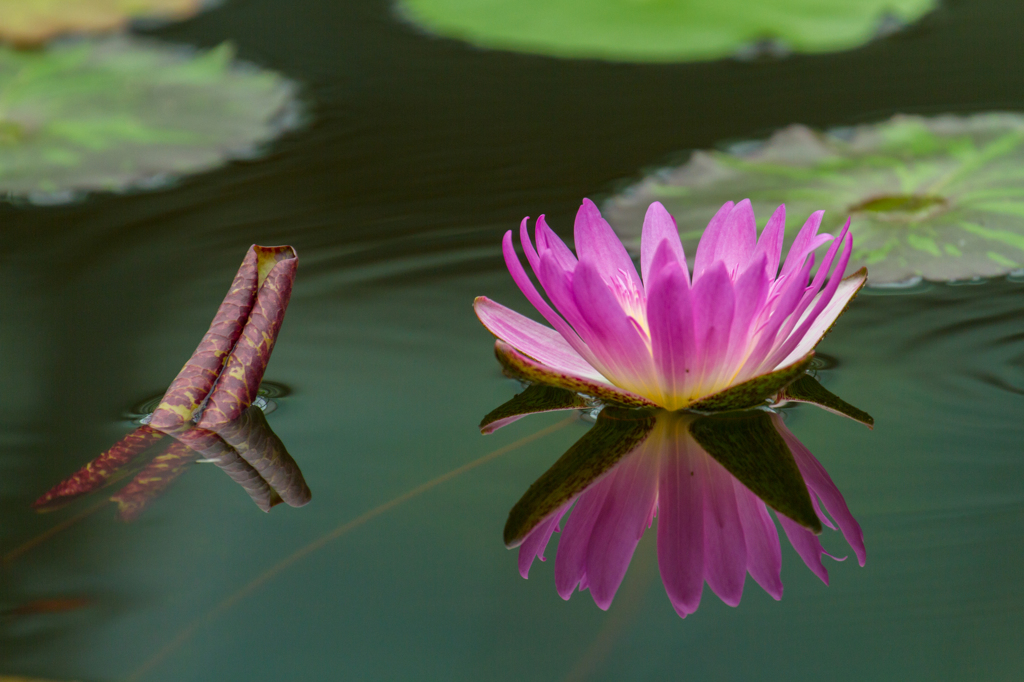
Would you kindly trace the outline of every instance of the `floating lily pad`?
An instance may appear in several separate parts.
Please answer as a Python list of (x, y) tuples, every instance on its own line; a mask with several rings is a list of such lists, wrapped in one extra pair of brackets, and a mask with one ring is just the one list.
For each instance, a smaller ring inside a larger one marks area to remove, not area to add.
[(659, 0), (654, 2), (629, 0), (398, 0), (398, 11), (414, 23), (438, 35), (460, 39), (481, 47), (503, 49), (568, 58), (597, 58), (619, 61), (664, 62), (704, 60), (733, 56), (779, 56), (791, 51), (822, 52), (854, 48), (877, 36), (891, 33), (935, 8), (935, 0), (709, 0)]
[(0, 41), (8, 42), (21, 46), (32, 46), (41, 44), (54, 37), (62, 34), (103, 32), (121, 29), (131, 22), (138, 20), (181, 20), (192, 16), (210, 2), (202, 0), (0, 0)]
[(609, 202), (602, 211), (630, 248), (638, 248), (645, 210), (652, 201), (661, 201), (676, 219), (687, 253), (692, 255), (704, 227), (724, 201), (751, 198), (762, 227), (778, 204), (786, 204), (789, 239), (812, 211), (826, 210), (823, 228), (836, 232), (849, 215), (855, 248), (847, 272), (867, 265), (870, 285), (891, 284), (917, 280), (961, 280), (1005, 274), (1024, 266), (1024, 116), (1004, 112), (963, 117), (947, 116), (928, 118), (901, 115), (882, 123), (818, 133), (798, 124), (782, 129), (765, 142), (737, 145), (728, 151), (697, 151), (685, 165), (657, 172)]
[(228, 43), (203, 53), (124, 37), (55, 46), (44, 51), (20, 52), (0, 47), (0, 196), (42, 203), (66, 202), (88, 191), (121, 191), (158, 186), (175, 177), (216, 168), (233, 158), (251, 157), (265, 143), (294, 126), (299, 120), (295, 84), (278, 74), (235, 61), (233, 48)]

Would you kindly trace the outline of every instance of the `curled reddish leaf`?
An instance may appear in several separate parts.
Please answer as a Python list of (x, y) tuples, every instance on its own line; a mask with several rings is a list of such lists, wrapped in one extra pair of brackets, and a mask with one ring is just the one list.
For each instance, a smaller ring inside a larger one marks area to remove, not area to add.
[[(266, 511), (282, 500), (253, 467), (211, 430), (238, 418), (256, 397), (289, 301), (298, 261), (295, 251), (291, 246), (266, 247), (253, 245), (249, 250), (209, 329), (190, 359), (168, 389), (149, 422), (153, 427), (172, 435), (216, 464), (247, 492), (261, 509)], [(193, 420), (202, 408), (203, 418), (198, 426), (193, 426)]]
[(278, 251), (268, 251), (262, 256), (260, 286), (248, 320), (205, 406), (199, 426), (208, 429), (236, 420), (252, 403), (256, 396), (272, 352), (291, 296), (298, 260), (291, 247), (272, 247)]
[(181, 442), (173, 442), (164, 452), (158, 455), (138, 473), (131, 482), (110, 499), (118, 505), (118, 516), (123, 521), (132, 521), (146, 509), (150, 503), (166, 490), (200, 455)]
[(154, 428), (167, 432), (185, 428), (203, 403), (224, 367), (230, 353), (241, 334), (254, 302), (258, 283), (258, 254), (254, 245), (248, 251), (237, 273), (208, 330), (192, 355), (170, 385), (163, 398), (151, 417), (150, 423)]
[[(193, 354), (168, 389), (153, 415), (150, 424), (153, 428), (168, 433), (185, 430), (211, 393), (235, 352), (242, 351), (246, 359), (253, 357), (252, 348), (260, 350), (258, 370), (246, 370), (243, 374), (256, 376), (256, 383), (246, 404), (233, 408), (236, 418), (254, 399), (288, 303), (297, 264), (297, 256), (291, 246), (266, 247), (253, 245), (246, 254), (232, 284), (207, 332)], [(270, 334), (269, 343), (260, 343), (259, 333)], [(237, 348), (247, 327), (252, 327), (241, 347)], [(284, 268), (277, 268), (280, 262), (285, 262)], [(281, 269), (288, 271), (282, 277)]]
[(108, 483), (116, 472), (126, 466), (146, 450), (163, 438), (164, 434), (148, 426), (141, 426), (123, 438), (106, 451), (40, 497), (33, 503), (33, 507), (41, 512), (54, 510), (81, 496), (94, 491)]
[[(246, 491), (264, 512), (283, 500), (295, 507), (307, 503), (311, 495), (294, 461), (256, 407), (246, 414), (257, 393), (290, 300), (298, 259), (292, 246), (251, 246), (206, 334), (164, 395), (148, 423), (36, 501), (36, 509), (52, 509), (101, 486), (118, 469), (166, 434), (178, 441), (146, 467), (131, 484), (112, 498), (121, 508), (121, 517), (126, 520), (136, 517), (154, 497), (162, 491), (198, 456), (215, 463)], [(217, 434), (222, 431), (232, 444)]]

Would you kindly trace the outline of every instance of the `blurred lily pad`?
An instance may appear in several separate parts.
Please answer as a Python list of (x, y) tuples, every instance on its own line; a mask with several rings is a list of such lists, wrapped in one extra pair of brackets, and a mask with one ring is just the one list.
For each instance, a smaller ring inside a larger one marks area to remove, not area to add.
[(262, 145), (298, 123), (297, 85), (278, 74), (236, 61), (229, 43), (205, 52), (122, 37), (57, 45), (43, 51), (21, 52), (0, 47), (0, 196), (42, 203), (66, 202), (88, 191), (117, 191), (158, 186), (177, 176), (209, 170), (235, 158), (253, 157)]
[(1024, 116), (1004, 112), (967, 116), (897, 116), (886, 122), (819, 133), (798, 124), (781, 130), (765, 142), (739, 144), (727, 151), (697, 151), (684, 166), (660, 170), (606, 203), (603, 213), (631, 248), (638, 248), (644, 214), (651, 201), (660, 200), (676, 219), (687, 253), (691, 255), (708, 220), (725, 201), (751, 198), (761, 228), (778, 205), (786, 204), (790, 240), (810, 212), (825, 209), (823, 227), (835, 233), (849, 215), (855, 250), (848, 271), (868, 266), (870, 286), (929, 280), (961, 280), (1005, 274), (1024, 266)]
[(202, 0), (0, 0), (0, 41), (8, 42), (21, 46), (39, 45), (56, 36), (71, 33), (101, 32), (121, 29), (131, 22), (137, 20), (181, 20), (192, 16), (210, 2)]
[(398, 11), (414, 23), (438, 35), (464, 40), (477, 46), (572, 58), (597, 58), (618, 61), (661, 62), (704, 60), (733, 56), (778, 56), (791, 52), (825, 52), (852, 48), (913, 22), (935, 7), (935, 0), (701, 0), (587, 0), (398, 0)]

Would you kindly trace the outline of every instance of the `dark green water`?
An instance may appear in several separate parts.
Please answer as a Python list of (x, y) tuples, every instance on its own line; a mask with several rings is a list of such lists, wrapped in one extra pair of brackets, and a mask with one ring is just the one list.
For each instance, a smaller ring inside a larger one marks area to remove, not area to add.
[[(893, 114), (1023, 109), (1024, 16), (1010, 0), (951, 1), (908, 32), (850, 53), (772, 62), (639, 67), (487, 53), (423, 36), (392, 19), (386, 3), (236, 2), (158, 33), (165, 40), (209, 46), (231, 38), (242, 56), (304, 81), (313, 123), (275, 145), (266, 158), (186, 180), (173, 189), (52, 208), (0, 207), (0, 333), (5, 389), (0, 397), (0, 549), (7, 554), (0, 589), (0, 673), (87, 680), (551, 679), (896, 680), (1016, 680), (1022, 667), (1024, 534), (1024, 284), (1005, 280), (965, 286), (936, 285), (911, 295), (862, 295), (819, 349), (838, 362), (820, 375), (827, 387), (875, 415), (875, 431), (809, 407), (792, 409), (789, 426), (826, 466), (864, 529), (868, 564), (830, 563), (831, 587), (822, 585), (783, 541), (784, 598), (777, 603), (749, 580), (741, 606), (729, 609), (706, 590), (700, 611), (682, 621), (673, 613), (658, 576), (653, 536), (644, 537), (611, 610), (602, 613), (585, 593), (563, 602), (555, 592), (550, 560), (522, 580), (500, 536), (508, 510), (532, 481), (589, 427), (576, 421), (368, 517), (361, 516), (436, 478), (563, 420), (561, 415), (534, 416), (484, 438), (475, 429), (480, 417), (518, 390), (500, 371), (469, 303), (481, 293), (526, 311), (499, 257), (499, 239), (525, 215), (544, 213), (563, 235), (582, 196), (600, 199), (645, 169), (692, 148), (756, 137), (795, 121), (823, 127), (881, 119)], [(291, 388), (269, 421), (302, 467), (315, 496), (309, 507), (261, 513), (238, 487), (213, 467), (195, 466), (135, 524), (122, 525), (106, 507), (22, 553), (23, 544), (88, 507), (92, 500), (45, 516), (30, 511), (31, 500), (132, 428), (124, 414), (168, 385), (201, 336), (248, 244), (293, 243), (301, 258), (295, 294), (266, 378)], [(32, 599), (85, 596), (90, 605), (69, 612), (15, 616), (9, 610)], [(822, 541), (838, 555), (849, 551), (834, 533)]]

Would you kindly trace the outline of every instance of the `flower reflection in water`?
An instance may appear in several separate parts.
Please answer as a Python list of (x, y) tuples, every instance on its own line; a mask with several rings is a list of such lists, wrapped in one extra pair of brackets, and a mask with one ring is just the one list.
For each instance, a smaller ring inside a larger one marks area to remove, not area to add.
[[(525, 579), (535, 558), (542, 559), (553, 534), (560, 531), (554, 570), (557, 592), (567, 600), (576, 589), (589, 589), (598, 607), (608, 609), (621, 583), (642, 534), (657, 520), (657, 557), (666, 591), (677, 613), (684, 617), (698, 609), (705, 581), (725, 603), (735, 607), (740, 602), (747, 573), (776, 600), (782, 596), (780, 539), (768, 507), (775, 509), (787, 538), (811, 570), (827, 584), (829, 575), (821, 560), (824, 551), (816, 535), (824, 526), (842, 531), (861, 565), (865, 564), (865, 549), (861, 529), (826, 470), (783, 424), (782, 414), (763, 409), (717, 415), (604, 407), (592, 429), (534, 483), (510, 513), (504, 536), (507, 547), (519, 547), (519, 570)], [(808, 374), (784, 398), (813, 402), (808, 394), (816, 394), (823, 406), (870, 423), (870, 417), (829, 394)]]

